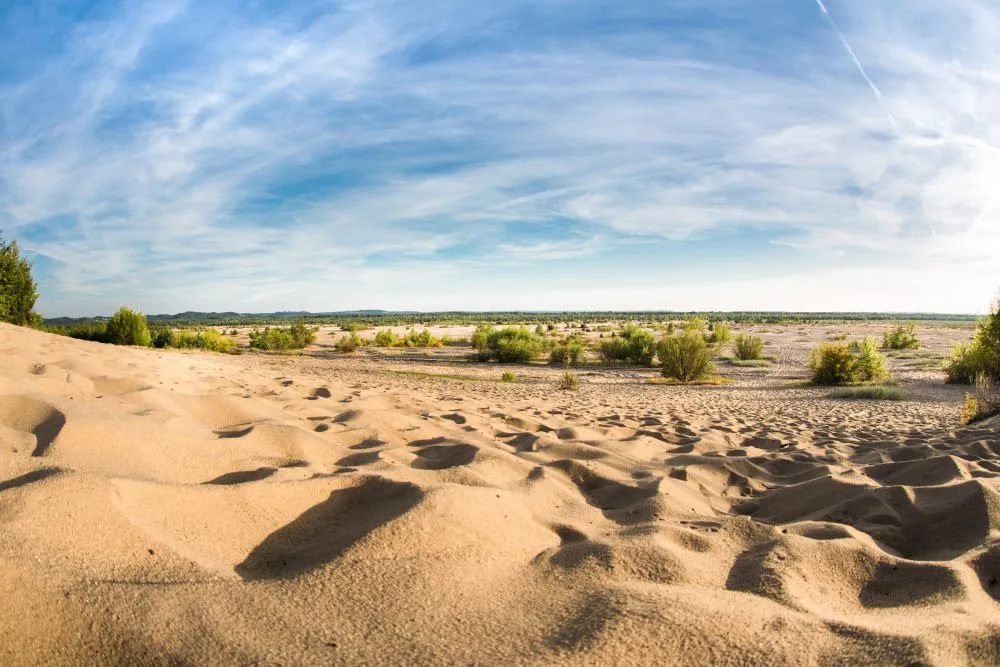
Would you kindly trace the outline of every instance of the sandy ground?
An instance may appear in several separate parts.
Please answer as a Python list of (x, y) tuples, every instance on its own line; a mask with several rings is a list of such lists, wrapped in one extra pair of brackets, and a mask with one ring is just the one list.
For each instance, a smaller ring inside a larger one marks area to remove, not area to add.
[[(768, 351), (780, 361), (773, 369), (721, 368), (734, 384), (715, 388), (648, 385), (653, 370), (588, 368), (579, 392), (556, 391), (557, 368), (520, 367), (518, 384), (500, 383), (498, 366), (458, 363), (454, 349), (423, 353), (366, 350), (347, 357), (331, 354), (329, 333), (303, 355), (225, 355), (118, 348), (0, 326), (0, 664), (192, 663), (359, 664), (662, 664), (666, 665), (1000, 664), (1000, 422), (957, 428), (962, 388), (944, 386), (934, 358), (971, 332), (942, 326), (920, 330), (929, 350), (892, 358), (893, 371), (912, 399), (900, 402), (842, 401), (800, 384), (809, 347), (846, 330), (854, 337), (881, 327), (770, 327)], [(459, 380), (418, 374), (454, 374), (481, 379)]]

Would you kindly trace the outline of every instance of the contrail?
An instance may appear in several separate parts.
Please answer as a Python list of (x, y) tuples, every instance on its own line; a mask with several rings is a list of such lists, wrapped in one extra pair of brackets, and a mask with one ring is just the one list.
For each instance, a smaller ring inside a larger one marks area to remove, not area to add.
[(827, 21), (837, 35), (862, 76), (874, 94), (880, 107), (887, 117), (891, 124), (894, 132), (898, 137), (900, 133), (895, 119), (884, 103), (882, 94), (877, 86), (868, 75), (860, 60), (842, 32), (830, 14), (822, 0), (816, 0), (816, 2)]

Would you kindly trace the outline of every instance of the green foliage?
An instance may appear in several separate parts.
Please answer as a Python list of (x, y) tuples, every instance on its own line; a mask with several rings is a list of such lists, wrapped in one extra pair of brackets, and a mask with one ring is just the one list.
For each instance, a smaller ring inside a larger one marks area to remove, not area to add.
[(733, 345), (733, 352), (736, 358), (740, 360), (759, 360), (763, 358), (764, 345), (764, 341), (762, 337), (746, 333), (740, 333), (735, 337)]
[(858, 378), (855, 356), (847, 345), (828, 343), (823, 343), (810, 354), (809, 365), (813, 375), (813, 383), (819, 385), (836, 385), (856, 382)]
[(123, 305), (108, 321), (106, 327), (106, 342), (118, 345), (133, 345), (147, 347), (151, 345), (152, 340), (146, 317), (140, 312)]
[(379, 347), (393, 347), (400, 344), (400, 338), (390, 329), (384, 329), (376, 332), (374, 339), (374, 344)]
[(738, 367), (761, 368), (769, 368), (773, 366), (771, 361), (764, 359), (750, 359), (746, 360), (738, 359), (730, 359), (729, 363), (734, 366)]
[(584, 346), (582, 342), (577, 339), (571, 338), (559, 343), (553, 347), (550, 353), (549, 363), (555, 365), (577, 365), (581, 359), (584, 352)]
[(501, 376), (501, 382), (510, 383), (516, 382), (516, 376), (513, 372), (509, 371), (504, 371)]
[(720, 323), (712, 323), (711, 331), (707, 338), (707, 342), (719, 346), (725, 345), (727, 343), (732, 339), (732, 330), (730, 326), (724, 323), (718, 322)]
[(1000, 382), (1000, 298), (992, 306), (990, 314), (978, 322), (976, 332), (971, 343), (958, 345), (952, 350), (951, 358), (946, 367), (947, 382), (961, 384), (975, 384), (981, 376), (994, 383)]
[(49, 332), (68, 336), (75, 339), (106, 343), (108, 342), (107, 335), (107, 326), (105, 322), (100, 323), (80, 324), (67, 327), (46, 327)]
[(568, 371), (562, 375), (557, 385), (557, 389), (575, 391), (579, 389), (580, 384), (578, 376), (574, 373)]
[(681, 382), (691, 382), (705, 377), (711, 373), (713, 369), (711, 348), (700, 333), (693, 329), (677, 335), (663, 337), (657, 345), (656, 352), (662, 367), (662, 376)]
[(920, 345), (919, 341), (915, 333), (915, 327), (912, 323), (907, 325), (900, 325), (883, 333), (883, 348), (896, 350), (907, 349), (918, 349)]
[(334, 343), (335, 350), (341, 353), (349, 353), (353, 352), (359, 347), (363, 345), (363, 341), (355, 331), (351, 331), (351, 332), (342, 336)]
[(412, 326), (408, 333), (402, 340), (402, 344), (408, 347), (418, 347), (422, 348), (431, 347), (442, 347), (442, 342), (433, 336), (429, 329), (425, 329), (418, 333)]
[(610, 363), (623, 363), (646, 366), (651, 365), (655, 352), (655, 340), (652, 334), (639, 327), (630, 325), (623, 328), (619, 336), (603, 340), (600, 345), (599, 352), (603, 360)]
[(890, 377), (885, 356), (880, 353), (875, 339), (868, 337), (859, 343), (858, 353), (855, 359), (855, 370), (858, 378), (862, 381), (869, 382), (885, 380)]
[(709, 323), (706, 318), (700, 316), (690, 317), (684, 324), (683, 328), (685, 332), (695, 332), (699, 333), (705, 331), (707, 328)]
[(250, 348), (271, 351), (282, 351), (292, 349), (301, 349), (315, 341), (316, 328), (306, 326), (303, 322), (299, 322), (285, 328), (273, 327), (266, 327), (262, 330), (254, 330), (249, 333)]
[(481, 360), (486, 360), (490, 357), (489, 342), (489, 338), (495, 331), (494, 327), (489, 324), (480, 324), (476, 328), (471, 337), (471, 346), (479, 353), (478, 355)]
[(540, 337), (545, 335), (545, 329), (540, 323), (536, 325), (534, 332), (537, 336), (541, 336)]
[[(175, 347), (181, 349), (201, 349), (218, 352), (227, 353), (232, 352), (236, 346), (236, 341), (225, 337), (212, 327), (200, 332), (183, 331), (177, 332), (166, 330), (170, 335), (169, 344), (163, 346)], [(160, 338), (163, 332), (157, 332), (153, 339), (153, 347), (159, 347)]]
[(503, 329), (493, 331), (488, 334), (486, 340), (486, 347), (490, 358), (502, 363), (526, 363), (538, 355), (542, 348), (542, 342), (539, 337), (524, 327), (508, 327)]
[(152, 343), (153, 347), (161, 349), (176, 346), (176, 335), (172, 329), (157, 329), (152, 334)]
[(0, 321), (11, 323), (20, 326), (30, 326), (37, 327), (41, 325), (41, 316), (33, 311), (38, 296), (37, 285), (31, 274), (32, 263), (26, 258), (21, 257), (16, 240), (5, 244), (0, 234)]

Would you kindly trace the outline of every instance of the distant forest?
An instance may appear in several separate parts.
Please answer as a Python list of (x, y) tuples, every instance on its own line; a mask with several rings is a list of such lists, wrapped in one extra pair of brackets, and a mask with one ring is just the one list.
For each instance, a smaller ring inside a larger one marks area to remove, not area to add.
[[(188, 312), (147, 316), (150, 324), (164, 327), (245, 326), (260, 326), (300, 321), (311, 324), (387, 326), (432, 325), (522, 324), (571, 322), (586, 323), (613, 321), (666, 322), (701, 317), (709, 320), (747, 324), (781, 324), (876, 321), (975, 322), (978, 316), (967, 314), (807, 312), (707, 311), (562, 311), (540, 312), (517, 311), (479, 312), (452, 311), (446, 312), (429, 312), (360, 310), (323, 313), (296, 311), (261, 313), (214, 312)], [(107, 321), (107, 317), (63, 318), (45, 319), (44, 324), (50, 327), (61, 327)]]

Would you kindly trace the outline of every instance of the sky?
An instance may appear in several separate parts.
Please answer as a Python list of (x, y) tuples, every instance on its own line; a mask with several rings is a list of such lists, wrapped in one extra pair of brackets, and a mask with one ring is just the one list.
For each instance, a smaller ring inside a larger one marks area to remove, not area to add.
[(994, 0), (558, 0), (176, 1), (0, 0), (0, 229), (32, 258), (41, 294), (38, 307), (48, 317), (108, 314), (124, 303), (148, 312), (390, 309), (395, 310), (745, 310), (984, 312), (1000, 284), (1000, 8)]

